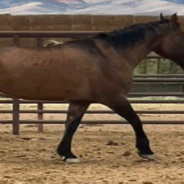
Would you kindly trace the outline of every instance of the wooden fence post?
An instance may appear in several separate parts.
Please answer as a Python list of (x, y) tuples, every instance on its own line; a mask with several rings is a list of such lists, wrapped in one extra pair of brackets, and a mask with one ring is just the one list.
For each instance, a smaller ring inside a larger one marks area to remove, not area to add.
[[(43, 129), (43, 124), (37, 124), (39, 134), (40, 132), (41, 134), (44, 130), (43, 131), (44, 127)], [(43, 120), (43, 112), (38, 112), (37, 117), (38, 120)], [(37, 104), (37, 110), (43, 110), (43, 102), (42, 104), (41, 102)]]
[(14, 136), (15, 135), (19, 135), (20, 126), (19, 125), (19, 99), (17, 98), (13, 98), (13, 119), (12, 117), (13, 121), (12, 127), (13, 131)]

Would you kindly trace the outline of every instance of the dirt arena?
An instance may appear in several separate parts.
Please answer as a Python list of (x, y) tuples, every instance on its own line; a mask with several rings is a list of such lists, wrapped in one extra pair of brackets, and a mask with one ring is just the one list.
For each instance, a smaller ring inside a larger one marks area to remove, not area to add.
[[(11, 130), (11, 126), (7, 125), (0, 125), (0, 184), (106, 184), (104, 183), (113, 184), (184, 184), (184, 125), (144, 125), (144, 128), (150, 140), (152, 149), (155, 153), (155, 161), (146, 161), (141, 159), (137, 156), (134, 144), (134, 135), (130, 125), (81, 125), (75, 135), (73, 143), (73, 152), (80, 157), (82, 163), (72, 164), (67, 164), (62, 161), (55, 151), (63, 133), (63, 125), (44, 125), (44, 133), (39, 134), (35, 125), (21, 125), (21, 132), (20, 136), (13, 136)], [(145, 109), (152, 110), (156, 109), (163, 110), (175, 109), (180, 110), (184, 109), (182, 105), (163, 104), (161, 105), (133, 105), (136, 110)], [(182, 120), (184, 115), (140, 115), (141, 119), (158, 120), (168, 119), (169, 120)], [(85, 119), (121, 119), (118, 115), (85, 115)], [(57, 115), (52, 114), (45, 115), (45, 119), (63, 119), (66, 115)], [(21, 116), (22, 119), (35, 119), (36, 115), (24, 115)], [(61, 106), (51, 105), (44, 108), (47, 109), (61, 109)], [(7, 114), (0, 114), (0, 119), (9, 119), (12, 117)], [(36, 109), (35, 105), (24, 106), (20, 107), (26, 109)], [(0, 109), (7, 109), (12, 108), (7, 105), (1, 105)], [(114, 142), (114, 145), (108, 145), (109, 141)], [(95, 109), (100, 107), (93, 106), (90, 108)]]

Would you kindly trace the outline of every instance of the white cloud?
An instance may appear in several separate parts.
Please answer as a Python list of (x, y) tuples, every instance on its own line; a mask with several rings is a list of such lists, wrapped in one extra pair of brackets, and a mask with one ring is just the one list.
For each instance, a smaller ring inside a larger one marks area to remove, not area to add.
[[(29, 3), (19, 6), (4, 9), (0, 9), (0, 14), (7, 13), (14, 14), (12, 15), (34, 14), (108, 14), (113, 14), (128, 15), (126, 14), (135, 15), (139, 14), (144, 15), (158, 15), (161, 11), (165, 14), (179, 13), (177, 14), (180, 15), (184, 15), (184, 5), (170, 2), (171, 1), (163, 0), (113, 0), (83, 0), (87, 3), (89, 3), (88, 7), (82, 5), (76, 9), (72, 8), (74, 7), (68, 9), (57, 11), (51, 6), (47, 5), (43, 3), (35, 2)], [(175, 2), (175, 0), (172, 1)]]

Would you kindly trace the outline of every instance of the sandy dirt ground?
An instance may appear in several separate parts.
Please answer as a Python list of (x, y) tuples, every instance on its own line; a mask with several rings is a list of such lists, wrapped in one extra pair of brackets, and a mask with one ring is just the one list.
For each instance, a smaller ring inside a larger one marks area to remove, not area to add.
[[(108, 184), (184, 184), (184, 125), (144, 125), (144, 128), (150, 140), (152, 149), (155, 153), (155, 161), (147, 161), (143, 160), (137, 156), (134, 144), (134, 133), (129, 125), (81, 125), (74, 137), (73, 144), (73, 152), (80, 157), (81, 163), (71, 164), (64, 163), (60, 157), (56, 153), (56, 148), (63, 134), (64, 125), (44, 125), (44, 133), (38, 133), (35, 125), (21, 125), (21, 134), (18, 136), (12, 135), (11, 126), (7, 125), (0, 125), (0, 184)], [(180, 105), (163, 104), (161, 105), (134, 105), (134, 109), (145, 109), (152, 110), (156, 109), (163, 110), (175, 109), (180, 110), (184, 110), (184, 106)], [(182, 120), (184, 115), (150, 115), (140, 115), (141, 119), (158, 120), (168, 119), (169, 120)], [(86, 115), (85, 119), (96, 119), (103, 120), (115, 119), (121, 120), (119, 116), (106, 114), (108, 115)], [(52, 114), (45, 115), (45, 119), (64, 119), (65, 115), (57, 115)], [(23, 119), (35, 119), (36, 115), (25, 114), (20, 117)], [(46, 109), (61, 109), (61, 106), (52, 105), (44, 107)], [(11, 119), (11, 116), (7, 114), (0, 114), (0, 119)], [(21, 106), (22, 109), (35, 109), (36, 105)], [(10, 106), (4, 104), (0, 109), (10, 109)], [(109, 141), (113, 141), (115, 145), (108, 145)], [(93, 105), (92, 109), (100, 109)], [(100, 107), (102, 109), (105, 107)]]

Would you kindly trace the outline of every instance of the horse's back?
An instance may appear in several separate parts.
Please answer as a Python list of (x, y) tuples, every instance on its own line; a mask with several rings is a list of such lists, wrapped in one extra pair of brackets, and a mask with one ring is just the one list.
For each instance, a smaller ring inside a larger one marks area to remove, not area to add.
[[(81, 99), (85, 100), (89, 99), (94, 100), (105, 91), (111, 93), (111, 91), (119, 90), (120, 85), (130, 85), (127, 76), (129, 77), (128, 67), (119, 65), (119, 62), (116, 63), (119, 59), (115, 52), (104, 48), (102, 44), (98, 44), (98, 47), (92, 43), (86, 48), (83, 42), (82, 44), (74, 43), (68, 44), (64, 44), (58, 47), (48, 48), (20, 48), (12, 47), (0, 49), (0, 91), (4, 93), (22, 98), (28, 99), (65, 100), (74, 100)], [(123, 74), (126, 79), (124, 84), (120, 84), (124, 81), (119, 81)], [(120, 83), (117, 87), (116, 83)]]
[(48, 99), (55, 98), (55, 99), (62, 98), (63, 95), (67, 99), (80, 96), (87, 99), (90, 94), (91, 96), (91, 88), (90, 84), (98, 82), (99, 77), (100, 73), (100, 69), (92, 57), (93, 61), (94, 62), (90, 62), (88, 54), (79, 49), (73, 48), (67, 46), (63, 48), (43, 49), (34, 49), (10, 47), (0, 51), (1, 52), (0, 61), (0, 79), (1, 77), (0, 86), (0, 91), (6, 93), (10, 95), (16, 95), (23, 96), (25, 99), (30, 97), (35, 99), (44, 98)]

